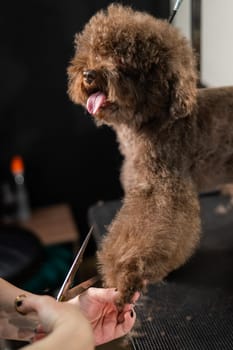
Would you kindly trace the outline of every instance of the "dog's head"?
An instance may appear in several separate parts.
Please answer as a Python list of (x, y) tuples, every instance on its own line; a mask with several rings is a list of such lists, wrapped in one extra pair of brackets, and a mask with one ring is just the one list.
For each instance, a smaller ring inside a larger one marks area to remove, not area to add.
[(196, 67), (194, 54), (186, 40), (179, 32), (166, 21), (156, 19), (148, 14), (135, 11), (130, 8), (115, 4), (109, 6), (106, 11), (101, 11), (91, 18), (82, 32), (75, 37), (76, 51), (68, 69), (69, 83), (69, 95), (73, 101), (86, 107), (90, 114), (94, 115), (97, 119), (109, 124), (120, 123), (133, 123), (138, 127), (154, 118), (163, 119), (184, 117), (191, 113), (196, 101)]

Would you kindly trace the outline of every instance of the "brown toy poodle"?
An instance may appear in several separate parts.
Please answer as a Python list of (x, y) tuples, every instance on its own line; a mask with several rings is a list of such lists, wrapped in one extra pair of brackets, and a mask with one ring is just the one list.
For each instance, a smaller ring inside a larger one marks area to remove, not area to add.
[(121, 178), (125, 194), (122, 207), (111, 224), (101, 246), (98, 256), (101, 275), (106, 286), (115, 287), (121, 292), (120, 304), (129, 301), (135, 290), (141, 290), (146, 283), (160, 281), (171, 271), (184, 264), (194, 251), (199, 241), (201, 227), (198, 195), (199, 191), (212, 189), (219, 184), (233, 180), (233, 87), (214, 88), (197, 90), (197, 77), (195, 56), (185, 38), (168, 22), (114, 3), (105, 11), (101, 11), (91, 18), (83, 30), (76, 38), (76, 51), (68, 69), (69, 79), (69, 95), (74, 102), (83, 105), (95, 118), (97, 125), (104, 123), (112, 127), (116, 131), (121, 151), (125, 158), (121, 174)]

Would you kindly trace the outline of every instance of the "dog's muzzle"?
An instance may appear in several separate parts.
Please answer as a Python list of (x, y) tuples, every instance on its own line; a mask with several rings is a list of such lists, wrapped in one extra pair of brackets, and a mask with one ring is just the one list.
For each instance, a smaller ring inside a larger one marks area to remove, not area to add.
[(94, 70), (86, 70), (84, 71), (83, 72), (83, 77), (85, 82), (90, 85), (96, 78), (97, 74), (98, 73)]

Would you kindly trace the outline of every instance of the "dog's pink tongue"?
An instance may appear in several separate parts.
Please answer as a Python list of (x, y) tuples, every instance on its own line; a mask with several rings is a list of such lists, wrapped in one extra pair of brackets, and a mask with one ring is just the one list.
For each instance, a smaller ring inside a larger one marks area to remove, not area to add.
[(106, 100), (106, 96), (101, 92), (97, 92), (89, 96), (88, 101), (87, 99), (87, 104), (86, 106), (89, 113), (94, 115), (96, 113)]

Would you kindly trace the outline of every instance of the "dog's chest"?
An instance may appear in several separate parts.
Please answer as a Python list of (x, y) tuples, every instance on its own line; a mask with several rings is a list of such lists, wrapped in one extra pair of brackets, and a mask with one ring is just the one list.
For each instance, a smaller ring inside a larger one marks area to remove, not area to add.
[(125, 126), (122, 126), (116, 130), (121, 152), (125, 157), (130, 158), (132, 159), (136, 157), (139, 151), (140, 145), (139, 139), (131, 129)]

